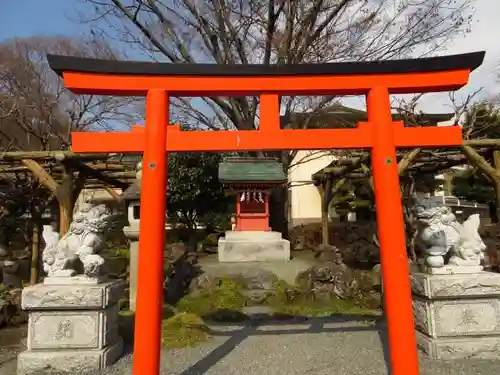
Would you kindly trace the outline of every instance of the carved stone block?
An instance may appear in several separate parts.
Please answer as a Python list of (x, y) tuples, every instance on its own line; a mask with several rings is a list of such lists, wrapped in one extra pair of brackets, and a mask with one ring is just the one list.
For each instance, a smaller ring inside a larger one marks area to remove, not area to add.
[(448, 336), (493, 335), (500, 334), (500, 299), (447, 300), (430, 301), (414, 297), (413, 306), (416, 327), (422, 332), (434, 338)]
[(83, 311), (69, 312), (65, 311), (39, 312), (33, 312), (29, 315), (27, 344), (28, 350), (37, 349), (101, 349), (116, 342), (118, 338), (117, 304), (106, 309), (94, 311)]
[(53, 284), (39, 284), (22, 289), (22, 308), (26, 310), (46, 310), (61, 309), (74, 310), (83, 309), (87, 310), (91, 309), (104, 308), (117, 303), (124, 293), (124, 283), (121, 281), (112, 281), (99, 284), (80, 284), (67, 282), (68, 284), (57, 285)]
[(436, 359), (483, 358), (500, 358), (500, 274), (485, 272), (480, 272), (473, 274), (427, 274), (418, 272), (411, 275), (413, 298), (413, 309), (415, 324), (417, 331), (417, 342), (420, 349), (429, 356)]
[(49, 371), (66, 374), (73, 374), (103, 369), (113, 362), (121, 355), (123, 344), (118, 332), (118, 301), (123, 295), (124, 289), (122, 281), (115, 281), (98, 284), (86, 281), (78, 284), (78, 279), (68, 279), (67, 283), (59, 285), (51, 283), (37, 285), (25, 288), (22, 295), (22, 306), (29, 311), (27, 350), (18, 356), (18, 375), (43, 374)]
[(500, 336), (478, 337), (472, 337), (464, 336), (460, 337), (432, 338), (418, 331), (416, 332), (417, 346), (422, 352), (433, 359), (449, 360), (464, 359), (464, 358), (471, 359), (475, 358), (482, 359), (498, 359), (500, 356)]
[(470, 297), (492, 297), (496, 296), (500, 297), (500, 274), (488, 272), (480, 272), (469, 274), (448, 274), (432, 275), (424, 273), (411, 273), (411, 284), (413, 294), (429, 299), (437, 299), (457, 297), (463, 298)]
[(32, 375), (53, 374), (70, 375), (94, 373), (112, 365), (119, 357), (123, 350), (123, 341), (120, 339), (113, 344), (103, 349), (86, 350), (76, 349), (56, 351), (26, 351), (22, 352), (18, 355), (17, 368), (17, 375)]

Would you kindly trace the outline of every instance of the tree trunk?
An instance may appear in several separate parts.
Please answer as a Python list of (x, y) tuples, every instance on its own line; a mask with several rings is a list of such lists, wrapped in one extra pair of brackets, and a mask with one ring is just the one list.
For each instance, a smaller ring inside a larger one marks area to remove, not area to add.
[[(495, 209), (494, 216), (492, 219), (492, 223), (495, 219), (494, 223), (498, 223), (499, 222), (500, 214), (500, 179), (496, 176), (490, 176), (493, 177), (495, 193)], [(493, 158), (495, 170), (500, 174), (500, 151), (494, 151), (493, 154)]]
[(288, 194), (288, 190), (287, 186), (286, 186), (276, 188), (271, 192), (270, 197), (269, 205), (270, 215), (270, 226), (272, 230), (277, 232), (281, 232), (284, 239), (288, 239), (288, 222), (286, 214), (287, 210)]
[[(288, 226), (288, 201), (290, 198), (287, 184), (284, 186), (278, 187), (272, 190), (269, 199), (269, 214), (270, 212), (269, 224), (272, 230), (281, 233), (284, 239), (289, 239)], [(292, 159), (288, 151), (280, 151), (276, 152), (270, 152), (262, 153), (262, 156), (267, 156), (277, 158), (282, 164), (285, 176), (288, 176), (289, 168)]]
[(332, 194), (333, 176), (329, 174), (326, 181), (322, 196), (322, 205), (321, 209), (322, 225), (322, 245), (329, 245), (329, 206), (332, 198)]
[(191, 251), (195, 252), (197, 249), (198, 241), (198, 237), (197, 230), (196, 226), (192, 226), (187, 230), (189, 231), (188, 238), (188, 249)]
[(40, 223), (39, 218), (33, 218), (32, 241), (31, 265), (30, 282), (31, 285), (37, 284), (39, 280), (40, 262), (40, 232), (41, 234), (40, 227)]
[(39, 164), (35, 161), (30, 159), (23, 159), (22, 164), (28, 168), (42, 185), (53, 193), (59, 204), (59, 234), (62, 236), (67, 233), (72, 218), (73, 202), (73, 180), (72, 171), (68, 162), (64, 162), (64, 174), (59, 185), (50, 174)]
[(329, 245), (329, 216), (327, 211), (326, 213), (323, 209), (321, 214), (322, 216), (322, 244), (325, 245)]
[(412, 211), (412, 199), (414, 195), (415, 181), (413, 177), (410, 177), (410, 179), (402, 182), (403, 213), (405, 228), (407, 236), (408, 242), (407, 240), (407, 245), (411, 260), (415, 265), (418, 261), (415, 249), (415, 244), (417, 233), (414, 222), (414, 219)]
[(61, 237), (65, 235), (68, 232), (70, 224), (72, 220), (72, 216), (74, 205), (73, 194), (74, 196), (73, 187), (73, 177), (71, 168), (68, 164), (64, 164), (64, 174), (62, 178), (60, 183), (58, 184), (56, 197), (58, 201), (59, 205), (59, 233)]
[(59, 204), (59, 233), (61, 237), (65, 235), (69, 230), (69, 228), (72, 218), (72, 211), (71, 202), (68, 200), (64, 201), (60, 201)]
[(500, 222), (500, 180), (495, 180), (494, 184), (495, 196), (495, 200), (491, 206), (492, 206), (493, 210), (490, 209), (490, 214), (491, 222), (497, 224)]
[(498, 212), (498, 207), (496, 202), (498, 199), (498, 190), (496, 190), (496, 193), (497, 197), (495, 201), (492, 201), (488, 203), (488, 205), (490, 221), (493, 224), (497, 224), (500, 222)]

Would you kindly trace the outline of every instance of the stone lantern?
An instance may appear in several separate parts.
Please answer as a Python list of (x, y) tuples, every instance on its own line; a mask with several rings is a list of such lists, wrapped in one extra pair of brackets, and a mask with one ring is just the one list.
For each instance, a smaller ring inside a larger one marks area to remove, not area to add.
[(139, 233), (140, 211), (140, 180), (136, 180), (123, 194), (123, 198), (127, 205), (127, 217), (129, 225), (123, 228), (124, 233), (129, 240), (129, 303), (131, 311), (135, 311), (136, 296), (137, 290), (138, 258)]
[(140, 211), (141, 185), (141, 176), (142, 162), (138, 162), (137, 168), (136, 181), (127, 189), (123, 192), (123, 198), (127, 206), (127, 216), (129, 225), (123, 228), (124, 233), (129, 240), (129, 307), (131, 311), (135, 311), (137, 290), (138, 265), (139, 243)]

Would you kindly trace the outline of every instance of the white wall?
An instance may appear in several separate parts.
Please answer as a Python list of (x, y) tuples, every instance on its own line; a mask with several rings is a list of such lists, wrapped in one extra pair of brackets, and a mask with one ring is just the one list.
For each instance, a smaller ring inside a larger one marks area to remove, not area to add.
[(288, 179), (291, 184), (289, 200), (290, 198), (289, 225), (297, 225), (301, 223), (314, 220), (319, 221), (321, 218), (321, 198), (317, 187), (312, 184), (311, 175), (327, 166), (337, 158), (328, 151), (316, 151), (302, 150), (297, 153), (288, 174)]

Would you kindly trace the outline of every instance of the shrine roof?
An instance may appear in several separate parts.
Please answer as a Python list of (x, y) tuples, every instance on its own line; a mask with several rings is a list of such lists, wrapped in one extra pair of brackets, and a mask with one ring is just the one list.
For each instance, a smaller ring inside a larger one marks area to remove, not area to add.
[(250, 183), (270, 183), (268, 184), (280, 183), (287, 181), (287, 177), (280, 162), (276, 159), (272, 158), (227, 158), (219, 165), (218, 174), (219, 182), (226, 184), (237, 183), (235, 184)]
[(242, 64), (229, 65), (223, 64), (158, 63), (143, 61), (125, 61), (97, 59), (58, 55), (46, 55), (50, 67), (60, 76), (65, 72), (74, 72), (116, 75), (155, 75), (188, 76), (223, 76), (227, 77), (242, 76), (296, 76), (341, 75), (389, 74), (462, 70), (466, 69), (472, 71), (479, 67), (484, 60), (485, 51), (464, 54), (412, 59), (408, 59), (355, 62), (290, 64), (282, 65)]
[[(362, 121), (368, 121), (368, 116), (366, 110), (357, 109), (345, 106), (339, 103), (333, 103), (333, 104), (317, 110), (313, 112), (293, 112), (286, 116), (280, 116), (280, 125), (282, 129), (299, 127), (297, 125), (307, 121), (307, 129), (336, 128), (348, 128), (356, 126), (357, 122)], [(435, 126), (437, 123), (450, 120), (454, 117), (455, 113), (420, 113), (412, 114), (411, 119), (401, 113), (392, 112), (392, 117), (393, 121), (403, 121), (406, 126), (414, 126), (416, 122), (420, 126)]]

